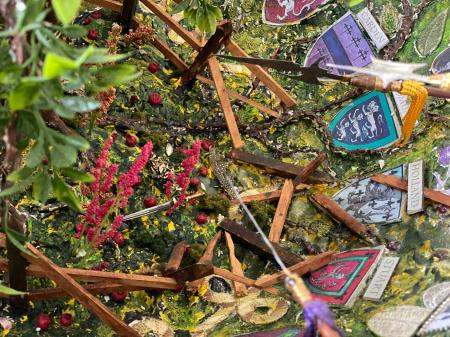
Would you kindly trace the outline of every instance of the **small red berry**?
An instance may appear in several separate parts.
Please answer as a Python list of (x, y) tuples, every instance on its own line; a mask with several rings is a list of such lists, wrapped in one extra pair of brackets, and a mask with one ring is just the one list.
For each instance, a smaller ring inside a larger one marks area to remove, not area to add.
[(127, 292), (113, 292), (112, 294), (111, 292), (111, 297), (115, 302), (120, 303), (124, 302), (127, 296)]
[(43, 165), (48, 165), (49, 161), (48, 159), (43, 159), (42, 162)]
[(61, 326), (67, 327), (71, 325), (72, 325), (73, 321), (73, 316), (69, 313), (63, 313), (60, 317), (59, 321)]
[(151, 207), (156, 206), (157, 202), (157, 200), (155, 196), (149, 196), (144, 199), (144, 204), (147, 208)]
[(205, 177), (209, 176), (208, 175), (208, 170), (205, 166), (201, 166), (203, 167), (200, 167), (199, 172), (199, 174)]
[(125, 142), (128, 147), (134, 147), (136, 146), (138, 142), (138, 138), (136, 136), (129, 133), (128, 132), (125, 136)]
[(90, 25), (88, 24), (92, 23), (93, 20), (92, 17), (88, 16), (90, 17), (88, 17), (83, 21), (83, 25)]
[(47, 331), (51, 324), (51, 319), (49, 315), (42, 313), (41, 313), (37, 316), (36, 323), (37, 327), (44, 331)]
[(205, 224), (208, 220), (208, 216), (204, 213), (200, 213), (196, 216), (195, 221), (199, 224)]
[(94, 19), (100, 19), (102, 18), (102, 14), (101, 11), (98, 10), (91, 14), (91, 17)]
[(97, 30), (96, 29), (92, 29), (88, 31), (87, 38), (91, 40), (97, 40), (98, 36)]
[(157, 106), (161, 104), (162, 103), (162, 99), (159, 93), (151, 93), (148, 98), (148, 102), (153, 106)]
[(212, 140), (206, 139), (204, 140), (203, 140), (201, 144), (202, 148), (206, 151), (209, 151), (213, 146), (214, 148), (214, 144)]
[(139, 97), (136, 95), (132, 95), (130, 98), (129, 103), (130, 105), (134, 105), (139, 101)]
[(122, 233), (118, 232), (114, 235), (113, 241), (120, 247), (124, 247), (123, 246), (125, 243), (125, 239)]
[(201, 182), (199, 178), (197, 177), (192, 177), (190, 180), (190, 187), (194, 189), (198, 189), (200, 186)]
[(159, 69), (159, 68), (158, 64), (154, 63), (151, 63), (149, 64), (147, 69), (152, 73), (156, 73)]
[(80, 233), (82, 230), (84, 226), (84, 225), (80, 223), (76, 225), (75, 229), (77, 233)]

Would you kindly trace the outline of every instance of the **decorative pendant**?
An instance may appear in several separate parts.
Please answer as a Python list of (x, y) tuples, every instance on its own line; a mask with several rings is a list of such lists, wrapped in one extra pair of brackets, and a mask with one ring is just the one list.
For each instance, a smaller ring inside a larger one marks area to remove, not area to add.
[(330, 131), (332, 134), (334, 144), (347, 150), (371, 150), (383, 148), (397, 141), (399, 137), (399, 125), (394, 111), (387, 96), (383, 93), (379, 92), (371, 92), (360, 97), (339, 112), (330, 123)]
[(450, 72), (450, 47), (448, 47), (439, 54), (437, 56), (434, 60), (431, 67), (431, 71), (435, 74), (440, 74), (448, 72)]
[(264, 23), (272, 25), (280, 25), (295, 24), (312, 15), (318, 11), (321, 5), (325, 4), (329, 0), (265, 0), (264, 2), (262, 15)]

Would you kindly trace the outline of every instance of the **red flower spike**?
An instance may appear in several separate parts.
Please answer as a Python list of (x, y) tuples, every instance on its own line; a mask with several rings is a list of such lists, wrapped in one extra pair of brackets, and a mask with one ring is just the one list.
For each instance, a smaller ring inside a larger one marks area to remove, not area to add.
[(201, 225), (201, 224), (205, 224), (208, 220), (208, 216), (204, 213), (200, 213), (196, 216), (195, 220), (197, 223)]
[(203, 140), (201, 144), (202, 148), (206, 151), (210, 151), (211, 148), (214, 147), (214, 142), (212, 140), (206, 139), (204, 140)]
[(113, 240), (119, 247), (123, 247), (125, 243), (125, 239), (122, 233), (118, 232), (114, 234)]
[(149, 72), (154, 73), (156, 73), (159, 69), (159, 68), (158, 64), (154, 63), (150, 63), (148, 66), (148, 68), (147, 68)]
[(97, 30), (96, 29), (92, 29), (88, 31), (87, 38), (91, 40), (97, 40), (98, 36)]
[(61, 326), (68, 327), (73, 324), (73, 316), (69, 313), (63, 313), (60, 317), (59, 322)]
[(209, 176), (208, 175), (208, 170), (205, 166), (201, 166), (203, 167), (200, 167), (199, 172), (199, 174), (205, 177)]
[(123, 303), (125, 300), (128, 294), (127, 292), (113, 292), (112, 294), (111, 292), (111, 297), (115, 302), (119, 303)]
[(134, 135), (127, 133), (125, 136), (125, 142), (128, 147), (134, 147), (136, 146), (138, 142), (138, 138)]
[(144, 199), (144, 203), (145, 207), (149, 208), (152, 207), (156, 206), (157, 204), (157, 200), (155, 196), (149, 196)]
[(148, 103), (149, 101), (150, 105), (155, 106), (161, 105), (162, 101), (162, 99), (159, 93), (151, 93), (148, 98)]
[(49, 328), (52, 322), (50, 316), (46, 314), (42, 313), (41, 313), (37, 316), (36, 323), (37, 327), (41, 329), (43, 331), (47, 331)]

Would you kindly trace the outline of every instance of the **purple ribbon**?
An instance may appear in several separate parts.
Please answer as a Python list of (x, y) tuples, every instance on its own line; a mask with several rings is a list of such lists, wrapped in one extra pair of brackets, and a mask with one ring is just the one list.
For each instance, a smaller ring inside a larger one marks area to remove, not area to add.
[(328, 307), (326, 303), (318, 299), (314, 299), (309, 301), (304, 304), (303, 312), (306, 323), (306, 330), (303, 337), (317, 337), (318, 328), (317, 328), (319, 320), (328, 325), (332, 329), (336, 331), (341, 337), (345, 336), (336, 325), (334, 321), (334, 316)]

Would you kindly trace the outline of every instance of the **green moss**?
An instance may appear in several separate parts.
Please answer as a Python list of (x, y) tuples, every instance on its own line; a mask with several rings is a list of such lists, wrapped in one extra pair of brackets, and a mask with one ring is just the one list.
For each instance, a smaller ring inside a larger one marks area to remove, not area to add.
[(272, 203), (268, 202), (251, 202), (249, 205), (251, 211), (257, 222), (261, 225), (267, 226), (271, 223), (273, 216), (275, 212), (275, 207)]
[(218, 214), (226, 215), (231, 205), (230, 200), (217, 193), (209, 193), (204, 195), (204, 196), (200, 198), (198, 206), (200, 210), (207, 212)]

